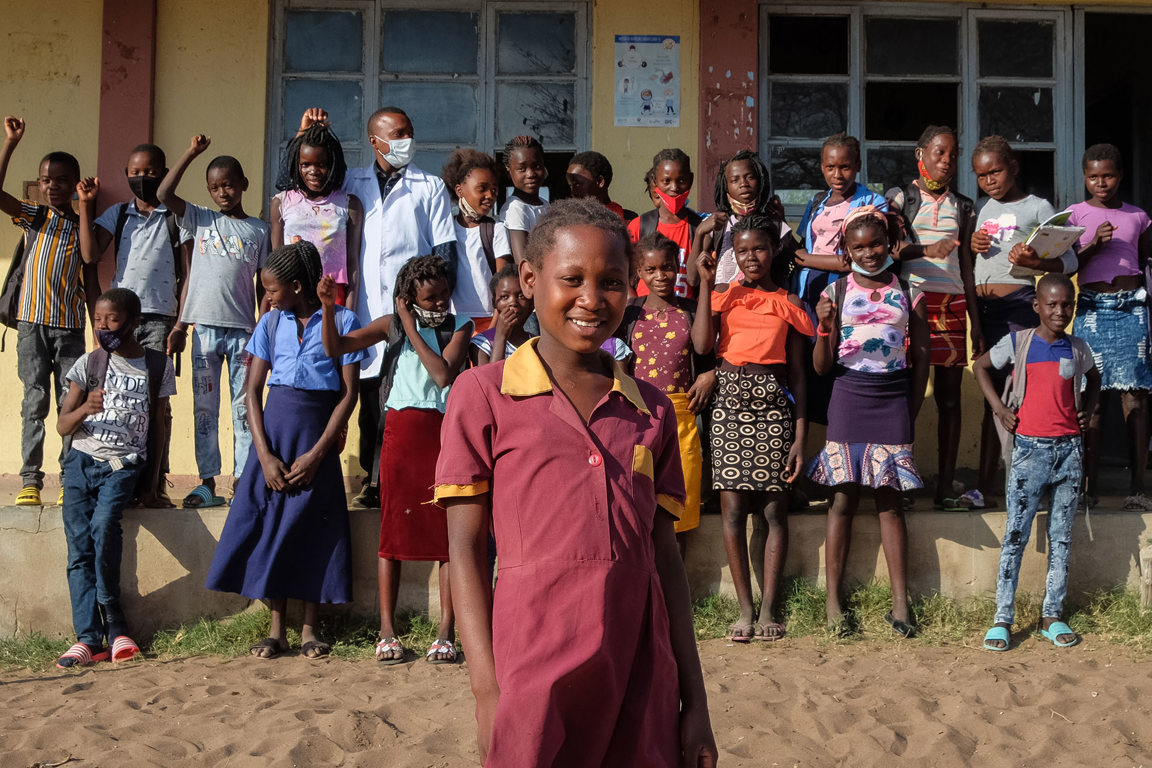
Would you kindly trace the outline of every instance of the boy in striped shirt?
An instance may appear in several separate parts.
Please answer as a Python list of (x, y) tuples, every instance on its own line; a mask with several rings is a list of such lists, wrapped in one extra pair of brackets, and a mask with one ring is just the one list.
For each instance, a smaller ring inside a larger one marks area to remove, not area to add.
[[(95, 279), (94, 261), (90, 269), (82, 257), (77, 236), (78, 218), (70, 203), (81, 177), (77, 159), (66, 152), (50, 152), (40, 163), (38, 180), (42, 204), (16, 198), (0, 189), (0, 210), (23, 230), (25, 270), (18, 308), (17, 360), (18, 374), (24, 386), (22, 409), (22, 489), (15, 500), (17, 505), (40, 505), (44, 474), (42, 470), (44, 425), (54, 389), (58, 410), (66, 386), (65, 375), (84, 352), (85, 308), (101, 293)], [(4, 117), (4, 142), (0, 150), (0, 188), (4, 184), (9, 160), (25, 132), (25, 122), (18, 117)], [(70, 442), (65, 438), (60, 458), (61, 464)], [(84, 282), (91, 288), (86, 294)]]

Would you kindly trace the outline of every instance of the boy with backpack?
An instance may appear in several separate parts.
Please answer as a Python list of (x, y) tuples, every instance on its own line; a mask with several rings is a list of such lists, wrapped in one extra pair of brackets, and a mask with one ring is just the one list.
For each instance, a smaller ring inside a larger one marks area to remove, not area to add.
[(165, 423), (157, 414), (176, 391), (173, 365), (163, 352), (143, 348), (134, 336), (141, 319), (141, 301), (129, 289), (115, 288), (104, 293), (95, 304), (93, 324), (100, 348), (81, 356), (67, 373), (68, 388), (56, 426), (62, 436), (75, 436), (65, 462), (62, 518), (68, 545), (67, 573), (74, 626), (78, 640), (56, 663), (65, 668), (110, 658), (115, 662), (131, 659), (140, 650), (130, 636), (120, 599), (120, 573), (122, 549), (121, 519), (124, 507), (131, 501), (141, 472), (148, 472), (140, 498), (147, 504), (153, 503), (161, 465), (153, 459), (164, 441)]
[[(83, 260), (77, 237), (79, 221), (70, 204), (81, 176), (77, 158), (65, 152), (49, 152), (40, 163), (38, 180), (41, 204), (17, 198), (0, 189), (0, 210), (23, 230), (23, 250), (19, 250), (4, 285), (3, 324), (17, 328), (17, 368), (24, 390), (21, 412), (22, 487), (16, 505), (41, 505), (44, 424), (55, 388), (58, 407), (64, 395), (64, 376), (84, 350), (85, 304), (92, 312), (92, 299), (98, 292), (95, 270)], [(7, 115), (4, 119), (4, 140), (0, 153), (0, 188), (4, 182), (9, 162), (26, 129), (23, 119)], [(69, 443), (65, 438), (59, 460), (63, 466)]]
[[(182, 284), (189, 271), (191, 255), (191, 234), (178, 228), (175, 214), (158, 201), (157, 190), (167, 171), (165, 154), (159, 146), (145, 143), (135, 147), (129, 155), (125, 172), (134, 199), (109, 206), (93, 223), (94, 206), (100, 182), (82, 183), (78, 191), (81, 204), (80, 248), (87, 261), (98, 261), (111, 243), (116, 267), (112, 286), (130, 289), (139, 297), (142, 315), (135, 333), (136, 339), (144, 348), (157, 350), (169, 355), (179, 355), (186, 346), (187, 328), (175, 329), (182, 305)], [(167, 440), (160, 450), (161, 477), (156, 494), (163, 507), (172, 507), (165, 491), (169, 448)], [(172, 414), (169, 406), (161, 416), (166, 422), (166, 435), (171, 433)]]
[[(1041, 633), (1058, 647), (1074, 646), (1080, 640), (1061, 617), (1067, 586), (1067, 562), (1073, 521), (1083, 478), (1082, 434), (1098, 401), (1101, 379), (1086, 341), (1065, 332), (1075, 314), (1075, 289), (1068, 276), (1052, 271), (1039, 278), (1033, 306), (1040, 319), (1040, 327), (1008, 334), (974, 363), (974, 374), (993, 413), (1006, 432), (1015, 435), (1006, 489), (1007, 522), (1000, 555), (995, 623), (984, 638), (984, 649), (1001, 652), (1008, 650), (1014, 615), (1014, 602), (1021, 559), (1029, 540), (1033, 521), (1040, 504), (1051, 496), (1048, 524), (1049, 555), (1045, 594), (1041, 612)], [(991, 378), (991, 369), (1014, 368), (1002, 401)]]

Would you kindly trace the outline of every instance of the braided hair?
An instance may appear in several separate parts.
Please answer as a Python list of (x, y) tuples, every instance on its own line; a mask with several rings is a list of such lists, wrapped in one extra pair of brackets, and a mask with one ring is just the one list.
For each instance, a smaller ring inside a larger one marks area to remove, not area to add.
[(310, 299), (316, 299), (316, 287), (323, 274), (320, 256), (315, 246), (310, 242), (302, 240), (273, 250), (266, 259), (262, 269), (267, 270), (272, 277), (285, 287), (289, 286), (294, 282), (299, 282), (306, 297)]
[(440, 280), (449, 281), (448, 265), (444, 259), (434, 254), (429, 254), (411, 258), (401, 267), (397, 275), (395, 285), (395, 296), (415, 302), (419, 284)]
[(727, 167), (734, 162), (745, 161), (750, 163), (759, 181), (759, 188), (755, 214), (767, 214), (771, 198), (769, 173), (768, 169), (757, 153), (751, 150), (741, 150), (720, 164), (717, 174), (714, 196), (716, 210), (730, 215), (734, 212), (728, 200), (728, 188), (726, 174)]
[(343, 186), (347, 170), (341, 143), (331, 127), (320, 123), (313, 123), (308, 129), (294, 137), (287, 147), (285, 160), (286, 166), (285, 170), (293, 188), (299, 190), (307, 189), (300, 171), (300, 156), (302, 147), (306, 146), (323, 149), (328, 154), (329, 174), (320, 193), (323, 197)]
[(858, 167), (861, 161), (861, 148), (859, 140), (857, 138), (842, 131), (826, 138), (822, 145), (822, 151), (831, 148), (842, 148), (847, 149)]
[(518, 135), (509, 140), (505, 146), (502, 156), (503, 163), (506, 168), (510, 168), (512, 153), (518, 149), (533, 148), (539, 150), (543, 157), (544, 149), (542, 143), (532, 135)]

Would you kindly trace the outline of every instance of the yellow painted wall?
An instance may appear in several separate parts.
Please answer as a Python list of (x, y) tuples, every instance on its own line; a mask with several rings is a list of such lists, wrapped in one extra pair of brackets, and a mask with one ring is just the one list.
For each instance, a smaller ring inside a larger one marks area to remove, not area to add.
[[(22, 116), (27, 124), (25, 136), (15, 151), (3, 190), (21, 197), (24, 182), (37, 179), (39, 159), (49, 151), (64, 150), (78, 157), (82, 173), (94, 173), (97, 163), (102, 5), (98, 0), (44, 0), (19, 12), (5, 14), (0, 63), (3, 79), (0, 88), (0, 115)], [(16, 373), (16, 330), (9, 329), (4, 351), (0, 355), (0, 421), (6, 425), (6, 439), (0, 441), (0, 473), (17, 473), (21, 465), (20, 440), (20, 408), (23, 389)], [(19, 230), (6, 219), (0, 223), (0, 264), (6, 272), (13, 249), (19, 239)], [(54, 473), (60, 442), (50, 418), (45, 449), (45, 471)]]
[[(697, 0), (672, 0), (668, 2), (653, 0), (598, 0), (593, 4), (592, 23), (592, 110), (589, 148), (605, 154), (612, 161), (614, 178), (611, 190), (612, 197), (626, 207), (640, 212), (651, 208), (651, 202), (644, 193), (642, 179), (651, 166), (652, 156), (663, 148), (679, 147), (695, 159), (698, 136), (699, 4)], [(679, 35), (681, 43), (680, 78), (682, 96), (680, 128), (619, 128), (614, 126), (613, 99), (615, 88), (615, 35), (649, 34)], [(691, 203), (705, 211), (711, 208), (711, 204), (701, 204), (701, 195), (709, 200), (711, 183), (697, 176)]]

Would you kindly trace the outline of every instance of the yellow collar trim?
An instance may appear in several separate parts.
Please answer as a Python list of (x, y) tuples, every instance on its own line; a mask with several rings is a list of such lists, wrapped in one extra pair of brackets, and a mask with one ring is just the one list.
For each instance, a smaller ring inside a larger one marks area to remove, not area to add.
[[(516, 396), (532, 396), (553, 391), (552, 383), (535, 348), (540, 337), (534, 337), (523, 344), (505, 361), (500, 390), (502, 394)], [(639, 411), (647, 415), (651, 415), (634, 379), (626, 374), (618, 362), (613, 359), (613, 385), (611, 391), (619, 393)]]

